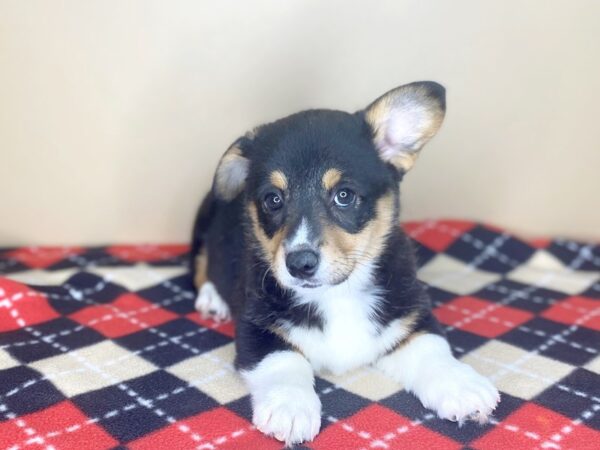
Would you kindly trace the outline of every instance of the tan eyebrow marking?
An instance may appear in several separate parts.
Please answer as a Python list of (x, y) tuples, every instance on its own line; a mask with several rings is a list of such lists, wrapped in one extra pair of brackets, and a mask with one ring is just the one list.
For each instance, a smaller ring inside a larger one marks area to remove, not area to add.
[(340, 181), (342, 175), (341, 171), (335, 168), (332, 168), (327, 170), (324, 174), (322, 178), (322, 184), (325, 189), (329, 191)]
[(282, 191), (286, 190), (288, 186), (288, 182), (287, 178), (284, 173), (279, 170), (276, 170), (270, 173), (270, 180), (273, 185)]

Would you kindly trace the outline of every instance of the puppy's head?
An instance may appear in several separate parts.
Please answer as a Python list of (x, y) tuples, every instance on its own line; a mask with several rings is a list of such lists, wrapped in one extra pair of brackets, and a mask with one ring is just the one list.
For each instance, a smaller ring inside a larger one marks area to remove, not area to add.
[(297, 291), (337, 285), (376, 260), (383, 250), (387, 235), (398, 222), (398, 184), (403, 174), (412, 167), (422, 147), (439, 129), (445, 113), (445, 89), (434, 82), (418, 82), (399, 87), (383, 95), (365, 109), (353, 114), (328, 110), (312, 110), (299, 113), (260, 127), (237, 141), (224, 155), (217, 170), (214, 189), (218, 197), (229, 201), (243, 193), (251, 234), (263, 259), (268, 263), (280, 286)]

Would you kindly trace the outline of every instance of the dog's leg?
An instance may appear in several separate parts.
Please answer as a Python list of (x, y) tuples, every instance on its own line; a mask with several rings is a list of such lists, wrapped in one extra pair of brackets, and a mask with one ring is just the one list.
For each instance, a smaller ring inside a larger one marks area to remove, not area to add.
[(195, 258), (194, 268), (194, 275), (193, 280), (198, 293), (195, 302), (195, 309), (205, 318), (211, 318), (217, 321), (228, 321), (231, 317), (230, 308), (219, 294), (214, 284), (208, 280), (207, 274), (208, 268), (208, 256), (206, 248), (201, 248)]
[(195, 304), (195, 309), (204, 317), (213, 319), (217, 321), (226, 321), (231, 319), (231, 315), (229, 307), (219, 294), (216, 288), (212, 282), (206, 280), (199, 289)]
[(315, 391), (313, 370), (310, 364), (302, 355), (288, 347), (280, 338), (268, 332), (261, 331), (259, 336), (251, 336), (247, 328), (238, 326), (239, 335), (243, 336), (243, 342), (238, 340), (238, 358), (236, 364), (251, 393), (253, 412), (253, 423), (260, 431), (289, 445), (312, 440), (319, 431), (321, 422), (321, 403)]
[(414, 393), (424, 406), (435, 411), (439, 417), (461, 423), (467, 420), (475, 420), (481, 423), (486, 423), (499, 400), (499, 393), (489, 380), (464, 363), (455, 359), (447, 342), (443, 337), (434, 333), (417, 334), (392, 353), (381, 358), (376, 364), (385, 373), (404, 385), (406, 389)]

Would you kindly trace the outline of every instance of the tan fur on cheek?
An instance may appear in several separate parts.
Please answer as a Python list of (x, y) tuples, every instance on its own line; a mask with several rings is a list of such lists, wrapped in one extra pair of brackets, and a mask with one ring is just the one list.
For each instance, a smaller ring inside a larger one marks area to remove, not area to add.
[(282, 241), (285, 234), (285, 227), (279, 230), (270, 238), (266, 235), (259, 222), (257, 209), (255, 203), (250, 203), (247, 208), (248, 213), (252, 222), (252, 226), (253, 232), (261, 248), (263, 255), (268, 262), (272, 265), (281, 246)]
[(394, 211), (394, 194), (389, 192), (378, 200), (376, 208), (377, 214), (376, 218), (369, 225), (370, 229), (369, 230), (368, 245), (372, 258), (377, 257), (383, 252), (387, 240), (386, 239), (395, 224), (393, 223)]
[(335, 168), (332, 168), (327, 170), (324, 174), (322, 178), (322, 185), (325, 190), (328, 191), (332, 190), (335, 186), (340, 180), (342, 175), (341, 171)]
[(336, 270), (336, 280), (346, 278), (359, 263), (366, 263), (375, 259), (382, 253), (386, 242), (386, 238), (393, 226), (394, 195), (390, 191), (377, 201), (375, 218), (366, 225), (363, 230), (356, 234), (350, 233), (339, 227), (328, 224), (323, 224), (324, 243), (322, 249), (323, 256)]

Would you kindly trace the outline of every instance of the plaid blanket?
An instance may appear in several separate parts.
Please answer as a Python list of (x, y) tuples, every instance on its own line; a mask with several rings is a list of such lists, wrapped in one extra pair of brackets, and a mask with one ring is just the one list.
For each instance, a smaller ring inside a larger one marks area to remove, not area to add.
[[(186, 269), (187, 247), (178, 245), (0, 249), (0, 380), (0, 448), (147, 449), (278, 449), (283, 445), (258, 433), (251, 425), (251, 409), (247, 391), (232, 368), (234, 325), (205, 321), (193, 310), (194, 296)], [(444, 324), (455, 354), (495, 381), (503, 398), (490, 424), (456, 424), (438, 419), (402, 388), (368, 367), (340, 377), (319, 376), (315, 386), (323, 404), (322, 432), (302, 449), (400, 448), (473, 449), (600, 449), (600, 246), (565, 240), (526, 241), (489, 226), (463, 221), (433, 221), (404, 224), (417, 246), (421, 278), (429, 284), (437, 318)]]

